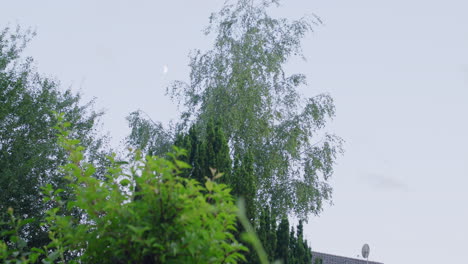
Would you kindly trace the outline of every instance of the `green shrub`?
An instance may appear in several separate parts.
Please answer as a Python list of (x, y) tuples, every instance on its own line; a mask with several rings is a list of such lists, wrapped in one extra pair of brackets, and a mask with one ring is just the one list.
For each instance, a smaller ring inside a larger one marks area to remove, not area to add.
[[(139, 151), (135, 151), (131, 163), (114, 161), (114, 157), (110, 157), (111, 165), (108, 169), (107, 180), (102, 181), (92, 177), (95, 169), (92, 165), (83, 161), (83, 147), (79, 146), (79, 140), (70, 139), (66, 128), (69, 124), (65, 123), (56, 128), (60, 130), (59, 142), (69, 154), (69, 163), (62, 168), (70, 182), (67, 190), (55, 189), (49, 184), (44, 189), (45, 203), (53, 205), (48, 211), (43, 228), (49, 230), (50, 244), (42, 249), (35, 248), (30, 252), (23, 252), (15, 246), (20, 239), (15, 233), (13, 228), (3, 236), (9, 236), (10, 240), (0, 242), (0, 262), (29, 263), (41, 258), (44, 263), (234, 263), (245, 258), (241, 252), (247, 249), (234, 239), (237, 209), (226, 185), (218, 184), (214, 181), (219, 175), (207, 180), (203, 186), (196, 181), (178, 176), (181, 170), (190, 166), (176, 158), (185, 151), (175, 148), (170, 160), (151, 156), (142, 157)], [(61, 199), (62, 192), (69, 192), (75, 198), (67, 201)], [(20, 225), (12, 215), (12, 227)], [(74, 215), (85, 215), (81, 219)]]

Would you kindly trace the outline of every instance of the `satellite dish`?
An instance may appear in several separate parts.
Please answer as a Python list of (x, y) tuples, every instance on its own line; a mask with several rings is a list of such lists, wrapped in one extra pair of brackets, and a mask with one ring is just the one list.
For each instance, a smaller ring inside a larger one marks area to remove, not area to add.
[(363, 258), (366, 258), (367, 259), (369, 255), (370, 252), (370, 248), (368, 244), (364, 244), (362, 248), (362, 254)]

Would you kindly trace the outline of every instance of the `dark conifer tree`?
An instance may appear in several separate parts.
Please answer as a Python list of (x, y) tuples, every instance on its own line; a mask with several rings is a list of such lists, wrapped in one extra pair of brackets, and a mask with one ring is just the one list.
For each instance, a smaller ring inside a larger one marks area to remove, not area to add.
[(186, 162), (192, 166), (192, 168), (183, 172), (182, 171), (182, 176), (191, 177), (202, 183), (205, 179), (205, 177), (212, 177), (210, 168), (216, 169), (218, 172), (222, 172), (224, 175), (221, 180), (225, 183), (228, 183), (228, 179), (232, 169), (232, 164), (229, 152), (229, 147), (221, 127), (217, 124), (215, 126), (213, 121), (210, 121), (207, 126), (204, 134), (200, 133), (199, 129), (194, 126), (190, 127), (188, 134), (178, 134), (173, 144), (179, 147), (185, 149), (187, 153), (186, 157), (182, 157), (181, 160)]
[(297, 240), (295, 234), (294, 228), (292, 225), (291, 228), (289, 239), (289, 252), (288, 263), (291, 264), (297, 264), (296, 257), (297, 249), (296, 251)]
[(297, 227), (297, 234), (295, 248), (295, 257), (296, 263), (304, 263), (305, 259), (306, 259), (306, 251), (304, 247), (303, 232), (303, 224), (302, 220), (300, 220)]
[(312, 252), (311, 248), (308, 244), (308, 242), (305, 238), (304, 243), (304, 247), (306, 251), (306, 252), (303, 263), (312, 263)]
[[(192, 148), (190, 138), (189, 136), (185, 134), (179, 133), (178, 135), (177, 133), (174, 143), (174, 145), (187, 151), (185, 156), (179, 157), (179, 160), (183, 161), (192, 166), (194, 166), (193, 165), (190, 159), (191, 155), (191, 150)], [(192, 168), (188, 168), (190, 169), (183, 169), (180, 175), (187, 178), (189, 177), (191, 172)]]
[(203, 168), (205, 168), (205, 162), (206, 158), (205, 157), (206, 153), (204, 144), (200, 138), (198, 130), (195, 126), (192, 126), (189, 131), (189, 136), (191, 144), (190, 163), (191, 161), (192, 171), (190, 176), (195, 179), (201, 183), (204, 182), (205, 178), (205, 172)]
[(267, 241), (267, 234), (266, 219), (265, 214), (266, 216), (266, 211), (267, 210), (263, 209), (260, 215), (259, 220), (257, 231), (257, 234), (259, 238), (263, 245), (265, 245)]
[(221, 177), (221, 182), (226, 183), (230, 182), (232, 166), (232, 162), (230, 154), (230, 149), (224, 132), (220, 123), (216, 121), (214, 128), (214, 136), (215, 136), (213, 144), (214, 151), (216, 154), (216, 161), (215, 168), (220, 172), (224, 174), (222, 178)]
[(224, 183), (228, 183), (231, 173), (232, 168), (232, 164), (229, 147), (224, 133), (221, 126), (219, 122), (215, 123), (211, 118), (207, 125), (205, 134), (206, 138), (205, 153), (205, 164), (206, 168), (204, 168), (206, 176), (211, 176), (211, 172), (210, 168), (216, 169), (218, 172), (223, 173), (223, 177), (219, 180)]
[(246, 211), (247, 216), (249, 220), (253, 223), (256, 215), (255, 198), (256, 190), (256, 185), (254, 173), (253, 161), (253, 157), (250, 151), (241, 159), (237, 154), (235, 158), (234, 173), (230, 184), (232, 187), (232, 194), (237, 197), (243, 197), (245, 201)]
[(205, 135), (204, 148), (205, 153), (204, 158), (204, 164), (203, 171), (206, 177), (207, 176), (212, 176), (211, 173), (212, 175), (210, 168), (214, 168), (215, 169), (220, 170), (217, 166), (216, 158), (218, 153), (215, 152), (215, 140), (216, 142), (215, 134), (214, 123), (212, 119), (210, 119), (206, 127)]
[(271, 262), (275, 259), (275, 255), (277, 244), (277, 228), (276, 217), (273, 213), (273, 210), (270, 210), (270, 229), (268, 233), (267, 234), (267, 243), (266, 250), (268, 255), (270, 259)]
[(269, 207), (263, 209), (259, 217), (258, 225), (257, 234), (268, 256), (270, 261), (275, 260), (276, 238), (276, 234), (277, 230), (276, 225), (276, 220), (274, 216), (272, 216), (271, 211)]
[(289, 222), (287, 218), (283, 218), (280, 223), (278, 227), (277, 234), (277, 244), (275, 254), (275, 259), (281, 260), (284, 264), (288, 264), (289, 256), (289, 248), (290, 241), (289, 226)]

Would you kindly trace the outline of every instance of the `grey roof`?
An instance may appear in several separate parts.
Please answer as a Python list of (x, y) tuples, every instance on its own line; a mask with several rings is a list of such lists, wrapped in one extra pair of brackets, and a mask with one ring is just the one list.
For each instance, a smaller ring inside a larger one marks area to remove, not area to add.
[(368, 264), (366, 263), (373, 264), (383, 264), (383, 263), (371, 261), (367, 262), (366, 260), (362, 259), (358, 259), (345, 257), (329, 254), (317, 252), (312, 252), (312, 263), (315, 264), (315, 259), (319, 258), (323, 260), (322, 264)]

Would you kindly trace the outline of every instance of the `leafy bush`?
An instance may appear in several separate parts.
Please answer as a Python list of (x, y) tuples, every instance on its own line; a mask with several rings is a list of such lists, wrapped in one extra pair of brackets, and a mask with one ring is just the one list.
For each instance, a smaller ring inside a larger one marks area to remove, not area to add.
[[(240, 253), (247, 249), (234, 239), (237, 209), (226, 185), (218, 184), (214, 181), (219, 175), (207, 180), (203, 186), (196, 181), (178, 176), (181, 170), (188, 167), (186, 163), (179, 161), (177, 157), (184, 154), (183, 150), (175, 148), (174, 154), (169, 154), (170, 160), (151, 156), (142, 157), (139, 151), (135, 151), (131, 163), (116, 161), (114, 157), (110, 157), (111, 162), (105, 182), (92, 177), (96, 169), (92, 165), (83, 161), (83, 148), (78, 140), (70, 139), (67, 129), (68, 123), (64, 123), (56, 127), (60, 130), (59, 143), (69, 154), (69, 163), (62, 168), (70, 181), (67, 191), (47, 185), (44, 189), (45, 198), (44, 202), (53, 206), (47, 212), (46, 222), (41, 225), (48, 230), (51, 243), (42, 249), (33, 248), (31, 252), (22, 252), (18, 245), (21, 238), (16, 235), (15, 228), (23, 224), (14, 219), (12, 213), (11, 228), (4, 236), (10, 236), (9, 240), (0, 242), (0, 262), (33, 263), (40, 258), (45, 263), (235, 263), (246, 258)], [(61, 199), (63, 192), (70, 192), (74, 198), (66, 201)], [(82, 213), (85, 217), (80, 219), (74, 216), (77, 211)]]

